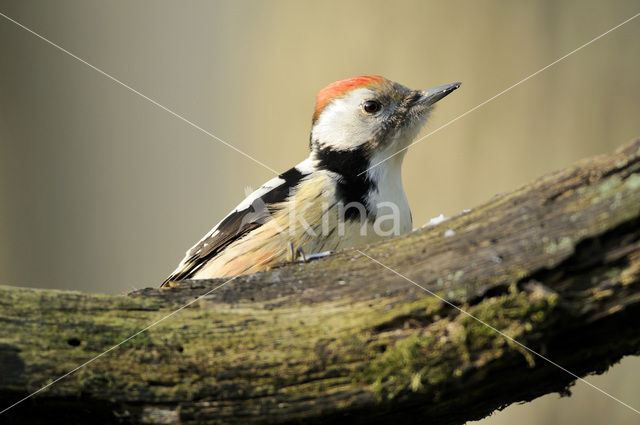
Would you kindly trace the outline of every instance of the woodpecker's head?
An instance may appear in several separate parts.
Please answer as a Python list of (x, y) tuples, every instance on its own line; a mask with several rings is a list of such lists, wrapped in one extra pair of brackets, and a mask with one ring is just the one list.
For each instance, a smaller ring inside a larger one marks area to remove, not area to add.
[[(461, 83), (448, 84), (427, 90), (413, 90), (380, 76), (362, 76), (335, 82), (322, 89), (317, 95), (310, 140), (312, 153), (325, 167), (344, 175), (356, 171), (361, 172), (371, 163), (394, 153), (406, 147), (412, 142), (427, 119), (435, 103), (459, 87)], [(402, 161), (403, 154), (399, 154), (394, 160), (397, 164)]]

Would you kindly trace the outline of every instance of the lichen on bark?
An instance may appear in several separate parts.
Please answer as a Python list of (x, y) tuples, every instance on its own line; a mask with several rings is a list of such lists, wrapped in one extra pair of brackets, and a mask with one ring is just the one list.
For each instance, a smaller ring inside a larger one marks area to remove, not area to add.
[[(580, 376), (603, 371), (624, 356), (639, 353), (640, 329), (635, 325), (640, 317), (640, 139), (611, 154), (590, 159), (541, 178), (452, 219), (373, 246), (344, 252), (304, 264), (297, 264), (238, 278), (221, 287), (221, 280), (185, 282), (173, 288), (148, 288), (123, 296), (0, 287), (0, 402), (6, 407), (91, 359), (95, 360), (4, 414), (10, 421), (49, 424), (93, 423), (238, 424), (265, 423), (381, 423), (416, 420), (454, 425), (482, 417), (503, 406), (556, 391), (564, 392), (575, 379), (524, 346)], [(103, 352), (170, 314), (167, 318), (101, 356)], [(212, 293), (174, 314), (178, 308), (219, 286)], [(409, 278), (411, 282), (371, 261), (368, 256)], [(448, 228), (456, 233), (444, 238)]]

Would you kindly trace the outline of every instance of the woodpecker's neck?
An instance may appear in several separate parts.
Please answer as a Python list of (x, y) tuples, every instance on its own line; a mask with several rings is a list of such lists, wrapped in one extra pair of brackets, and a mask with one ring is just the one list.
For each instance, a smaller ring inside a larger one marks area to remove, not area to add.
[(405, 233), (411, 230), (412, 226), (411, 214), (409, 204), (402, 183), (402, 174), (401, 170), (405, 151), (391, 157), (392, 152), (381, 151), (372, 156), (369, 168), (366, 172), (366, 174), (370, 180), (376, 182), (375, 186), (375, 190), (370, 192), (368, 197), (371, 209), (374, 209), (374, 215), (378, 217), (391, 214), (397, 219), (398, 229), (397, 227), (398, 234)]
[(346, 205), (353, 202), (361, 203), (366, 209), (368, 214), (375, 216), (378, 210), (378, 204), (382, 202), (391, 202), (397, 205), (400, 210), (406, 209), (408, 214), (408, 203), (402, 186), (401, 171), (401, 166), (404, 154), (402, 153), (370, 169), (369, 168), (383, 159), (390, 155), (386, 150), (375, 153), (365, 144), (350, 150), (338, 150), (319, 144), (312, 144), (311, 158), (318, 169), (330, 171), (337, 175), (337, 195), (340, 201)]
[(376, 188), (376, 182), (368, 178), (366, 173), (362, 174), (367, 168), (370, 162), (367, 150), (361, 147), (350, 150), (336, 150), (329, 147), (323, 147), (316, 145), (312, 146), (311, 157), (318, 169), (333, 172), (337, 177), (337, 196), (345, 205), (354, 202), (364, 205), (370, 214), (368, 207), (368, 193)]

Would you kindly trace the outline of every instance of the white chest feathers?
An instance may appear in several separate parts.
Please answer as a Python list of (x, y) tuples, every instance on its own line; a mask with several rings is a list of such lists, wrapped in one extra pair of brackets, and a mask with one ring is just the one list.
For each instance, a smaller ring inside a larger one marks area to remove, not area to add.
[[(402, 183), (401, 167), (404, 154), (403, 152), (367, 171), (369, 178), (376, 183), (375, 188), (370, 191), (368, 196), (369, 208), (374, 214), (378, 222), (384, 222), (383, 228), (388, 231), (392, 231), (391, 237), (408, 232), (412, 229), (412, 219), (409, 204)], [(371, 164), (376, 164), (378, 156), (382, 159), (388, 158), (383, 151), (382, 155), (377, 155), (372, 159)]]

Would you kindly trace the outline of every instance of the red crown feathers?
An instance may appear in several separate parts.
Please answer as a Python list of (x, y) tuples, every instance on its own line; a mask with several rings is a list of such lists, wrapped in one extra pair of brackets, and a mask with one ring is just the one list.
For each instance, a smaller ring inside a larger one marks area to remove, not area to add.
[(376, 84), (378, 84), (386, 80), (383, 76), (360, 76), (334, 82), (321, 89), (316, 97), (316, 105), (313, 119), (314, 123), (328, 103), (329, 103), (334, 99), (344, 96), (347, 92), (357, 88), (367, 87)]

